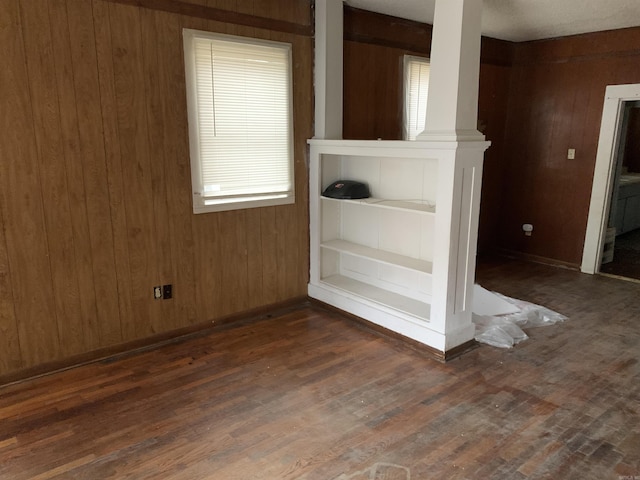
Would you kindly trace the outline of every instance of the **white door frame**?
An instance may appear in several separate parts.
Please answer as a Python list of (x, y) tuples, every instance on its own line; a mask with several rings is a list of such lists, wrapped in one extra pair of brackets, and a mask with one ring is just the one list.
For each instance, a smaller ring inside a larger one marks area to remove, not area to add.
[(640, 100), (640, 84), (630, 84), (628, 85), (611, 85), (606, 87), (600, 133), (598, 144), (589, 212), (582, 260), (581, 271), (585, 273), (594, 274), (599, 272), (611, 201), (616, 154), (619, 142), (619, 125), (624, 109), (624, 102)]

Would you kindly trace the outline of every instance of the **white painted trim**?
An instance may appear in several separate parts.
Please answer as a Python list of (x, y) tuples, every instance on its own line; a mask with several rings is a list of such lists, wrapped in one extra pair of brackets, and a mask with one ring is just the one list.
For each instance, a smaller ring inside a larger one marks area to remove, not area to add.
[(615, 156), (619, 140), (619, 124), (624, 102), (640, 100), (640, 84), (630, 84), (622, 85), (607, 86), (605, 93), (604, 104), (593, 181), (592, 191), (582, 260), (581, 271), (585, 273), (594, 274), (599, 272), (601, 262), (602, 252), (611, 200), (612, 186), (612, 178), (614, 174)]
[(315, 25), (314, 74), (315, 108), (314, 112), (315, 120), (314, 138), (323, 139), (342, 139), (343, 125), (343, 0), (316, 0), (315, 5)]

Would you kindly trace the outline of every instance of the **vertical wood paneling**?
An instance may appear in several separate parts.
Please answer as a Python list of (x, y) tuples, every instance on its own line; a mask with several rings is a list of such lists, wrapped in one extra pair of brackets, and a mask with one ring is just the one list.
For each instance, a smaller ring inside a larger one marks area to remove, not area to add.
[(245, 237), (247, 252), (247, 282), (248, 308), (254, 308), (264, 303), (263, 272), (264, 268), (262, 244), (262, 232), (261, 217), (264, 209), (247, 209), (245, 216), (246, 222), (245, 233)]
[(238, 311), (248, 310), (248, 270), (246, 231), (247, 233), (246, 214), (244, 210), (221, 212), (218, 216), (218, 231), (216, 235), (218, 239), (220, 274), (220, 280), (226, 292), (220, 299), (220, 313), (225, 316)]
[(61, 121), (56, 83), (55, 65), (52, 48), (52, 38), (48, 10), (42, 8), (34, 2), (22, 2), (21, 9), (28, 71), (37, 150), (50, 264), (52, 273), (52, 292), (57, 313), (53, 322), (57, 325), (59, 337), (66, 339), (61, 344), (61, 356), (67, 356), (85, 351), (82, 319), (79, 300), (78, 281), (75, 266), (74, 243), (65, 168), (65, 158), (60, 125)]
[(123, 170), (121, 162), (120, 141), (118, 127), (117, 105), (115, 88), (111, 36), (111, 28), (108, 9), (109, 4), (99, 0), (92, 0), (96, 49), (96, 58), (99, 84), (101, 111), (101, 117), (104, 139), (104, 146), (110, 209), (110, 219), (112, 228), (115, 269), (118, 287), (118, 311), (120, 315), (121, 334), (123, 339), (136, 338), (136, 324), (133, 313), (131, 275), (129, 268), (129, 252), (126, 210), (126, 198), (124, 192)]
[[(191, 179), (188, 139), (186, 104), (184, 98), (186, 94), (172, 96), (164, 96), (162, 130), (157, 133), (161, 140), (164, 153), (167, 202), (167, 213), (170, 223), (172, 271), (171, 280), (176, 287), (174, 291), (175, 315), (175, 325), (192, 324), (197, 321), (196, 304), (195, 254), (192, 228)], [(156, 21), (158, 49), (159, 49), (157, 82), (161, 85), (161, 92), (186, 92), (182, 64), (182, 29), (178, 18), (158, 11), (155, 15)]]
[[(158, 35), (155, 22), (156, 12), (142, 8), (140, 12), (142, 65), (144, 74), (144, 86), (146, 94), (146, 118), (148, 129), (148, 151), (151, 186), (154, 229), (152, 236), (155, 248), (153, 252), (155, 258), (149, 258), (150, 263), (155, 262), (157, 266), (156, 276), (160, 285), (173, 284), (173, 279), (171, 239), (168, 209), (169, 199), (167, 195), (166, 164), (164, 145), (161, 139), (164, 133), (163, 127), (166, 96), (157, 77), (159, 70), (159, 57)], [(160, 303), (154, 302), (155, 309), (152, 315), (157, 317), (155, 331), (166, 331), (176, 328), (174, 317), (175, 310), (173, 302)], [(144, 296), (148, 300), (148, 293)]]
[[(589, 34), (547, 41), (531, 42), (517, 45), (508, 119), (507, 141), (509, 154), (505, 152), (505, 160), (509, 165), (504, 181), (503, 214), (500, 224), (499, 245), (506, 249), (578, 266), (581, 262), (605, 89), (609, 85), (640, 82), (640, 66), (634, 44), (640, 37), (640, 28)], [(525, 238), (521, 229), (522, 223), (534, 223), (534, 234)], [(567, 159), (567, 148), (576, 148), (576, 159)]]
[(277, 235), (276, 209), (272, 207), (261, 209), (261, 223), (260, 227), (261, 237), (261, 248), (263, 261), (262, 264), (262, 283), (263, 297), (265, 302), (270, 303), (278, 301), (278, 286), (276, 280), (278, 278)]
[(74, 83), (86, 198), (92, 256), (97, 309), (97, 325), (100, 345), (113, 345), (123, 340), (120, 320), (112, 225), (110, 213), (110, 199), (105, 154), (105, 139), (102, 124), (100, 85), (98, 74), (92, 4), (84, 0), (67, 0), (67, 9), (69, 22), (71, 53), (74, 75)]
[(295, 205), (290, 205), (285, 208), (276, 210), (277, 257), (278, 267), (278, 300), (283, 300), (291, 297), (298, 286), (299, 272), (303, 271), (304, 260), (300, 261), (297, 240), (297, 232), (292, 242), (290, 239), (289, 226), (295, 224), (296, 213), (296, 209)]
[(159, 276), (157, 264), (151, 165), (150, 156), (144, 68), (144, 54), (142, 49), (140, 9), (111, 3), (109, 9), (112, 39), (114, 74), (119, 135), (129, 242), (129, 257), (131, 277), (133, 314), (136, 319), (136, 338), (161, 331), (161, 304), (148, 294), (150, 286), (157, 284)]
[[(205, 19), (171, 13), (159, 5), (159, 10), (111, 0), (13, 0), (0, 3), (0, 32), (6, 68), (0, 70), (0, 317), (0, 375), (188, 326), (305, 295), (308, 270), (308, 224), (306, 139), (312, 135), (312, 40), (308, 35), (313, 11), (308, 0), (190, 0), (204, 7)], [(292, 42), (294, 51), (295, 157), (297, 205), (193, 215), (182, 38), (182, 27)], [(246, 14), (239, 25), (222, 23), (208, 7)], [(173, 300), (153, 300), (152, 286), (172, 283)], [(267, 29), (271, 18), (274, 29), (285, 28), (281, 33)], [(304, 27), (296, 35), (293, 23)]]
[(97, 323), (97, 309), (95, 288), (93, 278), (93, 263), (91, 248), (82, 158), (78, 126), (78, 117), (74, 84), (74, 78), (68, 22), (66, 0), (52, 0), (49, 4), (49, 15), (51, 26), (51, 38), (55, 67), (55, 82), (58, 92), (58, 103), (60, 114), (60, 133), (64, 151), (65, 160), (66, 184), (71, 220), (70, 232), (73, 239), (77, 285), (81, 314), (83, 340), (85, 351), (100, 347)]
[(511, 68), (507, 66), (482, 64), (480, 70), (479, 104), (478, 109), (479, 129), (491, 142), (491, 146), (485, 153), (483, 168), (481, 204), (478, 238), (478, 254), (492, 251), (498, 242), (500, 217), (501, 217), (503, 183), (507, 164), (505, 157), (506, 152), (505, 139), (506, 117)]
[(0, 69), (0, 90), (3, 100), (0, 118), (0, 156), (3, 168), (0, 172), (3, 227), (5, 232), (15, 310), (24, 367), (32, 366), (60, 355), (54, 300), (51, 293), (52, 279), (42, 201), (42, 194), (32, 111), (32, 100), (29, 94), (29, 82), (23, 40), (25, 34), (20, 21), (20, 2), (13, 0), (0, 3), (0, 44), (3, 50), (4, 68)]
[[(4, 372), (16, 370), (23, 366), (21, 351), (19, 341), (18, 328), (16, 320), (11, 278), (8, 260), (4, 229), (0, 227), (0, 353), (0, 371)], [(3, 225), (2, 211), (0, 208), (0, 224)]]
[(211, 320), (219, 316), (224, 290), (224, 285), (221, 272), (220, 241), (220, 234), (218, 226), (218, 215), (205, 216), (199, 214), (193, 218), (194, 227), (196, 274), (196, 286), (197, 304), (199, 308), (199, 321), (203, 322)]

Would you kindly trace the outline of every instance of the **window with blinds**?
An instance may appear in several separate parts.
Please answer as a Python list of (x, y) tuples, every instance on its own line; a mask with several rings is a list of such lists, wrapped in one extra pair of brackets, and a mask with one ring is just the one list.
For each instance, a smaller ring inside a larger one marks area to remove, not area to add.
[(185, 29), (183, 33), (188, 107), (194, 212), (198, 213), (294, 203), (292, 116), (291, 44), (258, 40)]
[(415, 140), (417, 136), (424, 131), (425, 125), (426, 111), (429, 83), (429, 60), (424, 58), (412, 56), (405, 56), (404, 61), (404, 136), (405, 140)]

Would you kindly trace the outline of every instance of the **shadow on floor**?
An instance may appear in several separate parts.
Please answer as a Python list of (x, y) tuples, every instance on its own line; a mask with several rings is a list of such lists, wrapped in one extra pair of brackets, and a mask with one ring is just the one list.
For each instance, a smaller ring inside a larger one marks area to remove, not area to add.
[(614, 251), (613, 261), (602, 265), (601, 268), (601, 273), (606, 273), (640, 280), (640, 228), (616, 237)]

